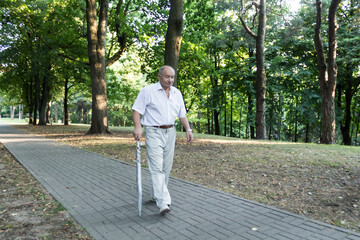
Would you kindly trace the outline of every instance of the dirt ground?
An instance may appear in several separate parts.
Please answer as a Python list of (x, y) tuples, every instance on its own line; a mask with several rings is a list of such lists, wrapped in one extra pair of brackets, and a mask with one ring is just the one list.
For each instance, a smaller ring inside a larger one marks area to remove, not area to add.
[[(269, 141), (254, 141), (208, 138), (201, 135), (195, 135), (196, 139), (192, 144), (185, 143), (184, 135), (180, 133), (177, 142), (172, 176), (200, 184), (218, 190), (232, 194), (314, 219), (351, 230), (360, 232), (360, 148), (331, 145), (309, 144), (303, 144)], [(58, 126), (36, 127), (23, 125), (17, 128), (51, 138), (81, 148), (134, 164), (135, 150), (136, 145), (129, 131), (113, 131), (113, 135), (107, 136), (100, 135), (96, 136), (85, 135), (87, 128)], [(52, 207), (41, 205), (36, 216), (43, 215), (55, 222), (65, 218), (61, 225), (67, 232), (69, 227), (76, 238), (69, 239), (89, 239), (73, 221), (68, 227), (67, 213), (63, 209), (55, 214), (49, 214), (50, 210), (42, 211), (46, 209), (56, 209), (56, 205)], [(23, 182), (35, 184), (35, 180), (28, 181), (27, 178), (18, 180), (19, 190), (13, 190), (9, 185), (7, 192), (2, 192), (2, 197), (19, 199), (25, 187)], [(1, 223), (0, 237), (10, 230), (14, 231), (16, 227), (9, 227), (12, 223)], [(7, 210), (1, 209), (1, 219), (14, 219), (11, 215), (13, 211), (11, 207)], [(32, 206), (37, 206), (41, 204), (36, 191), (34, 200), (22, 200)], [(28, 205), (23, 203), (15, 209), (20, 212)], [(10, 199), (0, 203), (8, 205), (16, 201)], [(64, 229), (53, 228), (53, 232), (60, 234)], [(10, 165), (11, 171), (15, 171), (19, 166)], [(17, 223), (19, 231), (23, 231), (21, 223)], [(142, 151), (143, 159), (146, 159), (146, 151)], [(4, 168), (5, 164), (1, 162), (0, 169)], [(20, 192), (13, 195), (12, 191)]]
[(87, 233), (76, 224), (65, 209), (34, 179), (31, 174), (20, 165), (7, 151), (4, 146), (0, 144), (0, 228), (0, 239), (6, 240), (21, 239), (31, 240), (32, 239), (92, 239)]

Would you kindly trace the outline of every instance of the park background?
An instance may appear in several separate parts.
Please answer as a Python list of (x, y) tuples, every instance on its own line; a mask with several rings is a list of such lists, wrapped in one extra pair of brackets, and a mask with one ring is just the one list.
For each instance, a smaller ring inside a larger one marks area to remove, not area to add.
[[(170, 62), (165, 53), (168, 48), (166, 36), (171, 30), (181, 36), (180, 53), (171, 55), (178, 61), (176, 85), (184, 95), (188, 116), (194, 130), (195, 140), (191, 145), (184, 142), (184, 132), (179, 132), (173, 176), (248, 199), (359, 232), (359, 148), (339, 145), (359, 145), (360, 95), (358, 89), (360, 83), (359, 70), (359, 19), (359, 2), (354, 0), (346, 1), (263, 1), (158, 0), (98, 1), (96, 8), (86, 8), (86, 4), (96, 2), (88, 0), (1, 0), (0, 5), (1, 16), (0, 27), (0, 123), (12, 124), (19, 122), (15, 118), (25, 118), (30, 124), (19, 124), (17, 128), (123, 161), (134, 163), (134, 142), (132, 135), (131, 107), (139, 90), (144, 86), (157, 81), (156, 75), (159, 67)], [(324, 108), (322, 80), (319, 65), (322, 60), (328, 74), (329, 69), (337, 69), (330, 96), (330, 130), (331, 139), (321, 143), (338, 143), (329, 145), (300, 143), (319, 143), (324, 130), (322, 112)], [(31, 193), (33, 181), (20, 180), (15, 160), (13, 165), (4, 171), (2, 183), (9, 183), (9, 188), (23, 186), (13, 194), (6, 191), (6, 199), (13, 204), (25, 190)], [(96, 29), (102, 34), (94, 35), (105, 41), (94, 44), (99, 47), (101, 71), (100, 86), (95, 80), (89, 54), (93, 46), (89, 33)], [(335, 61), (329, 38), (330, 9), (335, 10), (337, 25)], [(87, 16), (91, 13), (101, 19), (108, 12), (107, 33), (96, 27), (89, 30)], [(170, 21), (171, 10), (174, 5), (181, 16)], [(11, 157), (1, 145), (0, 160)], [(93, 101), (94, 96), (107, 106), (101, 109)], [(316, 30), (322, 38), (320, 46), (314, 42)], [(265, 106), (263, 115), (257, 120), (258, 106)], [(259, 29), (265, 30), (262, 42), (258, 40)], [(48, 204), (43, 202), (38, 208), (41, 213)], [(275, 130), (282, 141), (273, 141)], [(110, 130), (113, 134), (103, 135), (85, 133), (106, 133)], [(266, 25), (259, 24), (263, 19), (266, 12)], [(258, 67), (263, 58), (263, 67), (260, 72)], [(266, 104), (257, 104), (258, 98)], [(15, 181), (10, 181), (10, 174), (14, 176)], [(182, 28), (170, 29), (174, 25)], [(102, 11), (108, 5), (108, 11)]]
[[(321, 142), (325, 131), (330, 132), (330, 139), (326, 139), (321, 143), (335, 143), (349, 145), (359, 145), (360, 108), (360, 95), (358, 89), (360, 83), (359, 2), (354, 0), (344, 1), (239, 1), (218, 1), (212, 0), (184, 1), (146, 0), (136, 1), (99, 1), (93, 13), (98, 17), (100, 26), (104, 7), (108, 4), (106, 32), (95, 31), (99, 41), (95, 44), (104, 54), (101, 70), (105, 75), (96, 80), (89, 50), (94, 43), (89, 37), (89, 27), (90, 1), (31, 0), (27, 1), (6, 0), (1, 2), (0, 43), (0, 117), (23, 117), (33, 124), (77, 123), (92, 124), (89, 133), (108, 133), (108, 126), (132, 126), (131, 107), (140, 89), (146, 85), (157, 81), (157, 70), (164, 63), (177, 66), (176, 85), (183, 94), (190, 121), (195, 132), (242, 138), (275, 139), (298, 142)], [(330, 9), (334, 9), (335, 3), (339, 4), (335, 9), (337, 25), (335, 63), (330, 61), (332, 53), (329, 23)], [(331, 70), (336, 70), (331, 88), (329, 103), (324, 102), (326, 87), (322, 88), (320, 64), (324, 64), (330, 81)], [(172, 30), (177, 35), (178, 53), (176, 61), (167, 57), (170, 41), (167, 37)], [(323, 54), (317, 50), (315, 42), (316, 29), (321, 37)], [(327, 103), (331, 117), (322, 117)], [(100, 104), (106, 105), (102, 110)]]

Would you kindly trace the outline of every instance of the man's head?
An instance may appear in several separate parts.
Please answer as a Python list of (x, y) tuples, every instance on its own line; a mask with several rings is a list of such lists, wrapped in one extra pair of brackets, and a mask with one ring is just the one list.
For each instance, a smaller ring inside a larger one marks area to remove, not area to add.
[(175, 73), (174, 69), (170, 66), (164, 65), (166, 66), (163, 66), (159, 69), (158, 78), (160, 82), (160, 83), (164, 90), (168, 89), (169, 88), (173, 85), (174, 81)]

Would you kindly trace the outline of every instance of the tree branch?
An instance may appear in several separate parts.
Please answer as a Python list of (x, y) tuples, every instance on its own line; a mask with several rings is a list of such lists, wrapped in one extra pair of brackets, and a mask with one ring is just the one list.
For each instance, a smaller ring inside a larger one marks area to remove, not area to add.
[(128, 14), (129, 10), (130, 2), (131, 4), (132, 0), (129, 0), (126, 5), (125, 8), (124, 12), (124, 16), (126, 16)]
[(106, 67), (110, 66), (116, 62), (122, 55), (125, 51), (126, 48), (121, 48), (119, 51), (114, 54), (111, 58), (107, 59), (105, 63)]
[[(240, 11), (239, 16), (238, 16), (245, 30), (249, 35), (255, 39), (257, 38), (257, 36), (246, 24), (243, 18), (241, 17), (254, 5), (256, 8), (256, 3), (254, 0), (245, 10), (244, 7), (244, 1), (242, 0), (241, 3), (242, 4), (241, 7)], [(254, 19), (253, 21), (253, 26), (254, 24)], [(257, 13), (256, 14), (257, 16)]]
[(251, 30), (246, 24), (241, 16), (239, 16), (241, 22), (244, 28), (249, 35), (255, 39), (257, 38), (257, 35), (251, 31)]

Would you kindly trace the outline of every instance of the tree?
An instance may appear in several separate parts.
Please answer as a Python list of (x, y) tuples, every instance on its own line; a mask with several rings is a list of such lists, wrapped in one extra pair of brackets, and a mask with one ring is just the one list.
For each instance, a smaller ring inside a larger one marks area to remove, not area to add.
[(108, 127), (107, 110), (106, 87), (105, 72), (106, 68), (105, 61), (105, 52), (106, 34), (108, 19), (109, 0), (100, 0), (99, 3), (100, 6), (98, 24), (97, 21), (97, 11), (96, 0), (86, 0), (87, 33), (88, 45), (88, 53), (90, 66), (92, 85), (92, 110), (91, 127), (87, 134), (101, 133), (99, 134), (111, 133)]
[(177, 80), (176, 76), (180, 52), (181, 42), (181, 37), (183, 21), (183, 0), (170, 0), (171, 6), (169, 14), (167, 31), (165, 41), (165, 58), (164, 63), (174, 68), (175, 72), (174, 86), (178, 85), (177, 84)]
[[(117, 4), (113, 4), (115, 11), (111, 10), (112, 16), (109, 22), (110, 32), (114, 34), (110, 41), (109, 51), (105, 52), (106, 44), (106, 31), (108, 26), (109, 14), (109, 0), (99, 0), (99, 10), (95, 0), (86, 0), (87, 29), (88, 51), (92, 83), (92, 110), (91, 127), (87, 134), (100, 134), (111, 133), (108, 127), (107, 104), (107, 99), (105, 75), (105, 68), (113, 64), (123, 55), (127, 48), (133, 44), (136, 38), (140, 38), (141, 31), (146, 31), (147, 25), (141, 26), (142, 21), (145, 16), (136, 13), (140, 11), (141, 0), (133, 10), (130, 7), (134, 0), (125, 1), (121, 0), (117, 0)], [(130, 13), (134, 13), (130, 19)], [(97, 12), (99, 12), (99, 16), (97, 18)]]
[[(1, 22), (2, 26), (6, 26), (11, 31), (5, 31), (0, 37), (0, 44), (5, 46), (1, 54), (1, 63), (7, 66), (12, 66), (8, 70), (9, 75), (3, 75), (3, 80), (6, 81), (8, 86), (17, 86), (17, 98), (21, 99), (22, 103), (26, 106), (26, 110), (30, 113), (30, 119), (29, 123), (37, 124), (37, 119), (39, 116), (39, 125), (45, 125), (49, 102), (59, 95), (62, 91), (58, 91), (61, 80), (62, 74), (58, 74), (64, 69), (64, 60), (71, 60), (72, 64), (69, 68), (73, 69), (78, 62), (84, 62), (84, 55), (82, 51), (84, 45), (83, 39), (84, 37), (82, 21), (84, 12), (81, 0), (69, 1), (65, 3), (57, 1), (47, 1), (37, 0), (32, 2), (16, 1), (5, 1), (2, 9)], [(9, 58), (9, 53), (13, 56)], [(1, 40), (5, 37), (6, 41)], [(16, 81), (13, 81), (15, 76)]]
[[(266, 28), (266, 0), (261, 0), (258, 2), (253, 2), (245, 11), (244, 1), (242, 1), (242, 7), (243, 9), (240, 15), (240, 19), (243, 26), (246, 31), (249, 35), (255, 39), (256, 43), (256, 65), (257, 69), (256, 80), (256, 115), (255, 119), (256, 133), (256, 139), (266, 139), (266, 101), (266, 85), (265, 60), (265, 53), (264, 47)], [(258, 24), (257, 35), (248, 27), (243, 18), (243, 10), (244, 12), (252, 6), (255, 6), (256, 12), (259, 11)]]
[(186, 18), (184, 22), (184, 28), (182, 34), (182, 39), (181, 54), (180, 58), (185, 60), (179, 62), (179, 68), (177, 74), (177, 78), (182, 80), (177, 82), (177, 86), (183, 93), (187, 109), (189, 109), (189, 121), (192, 116), (197, 123), (197, 128), (199, 132), (204, 131), (208, 133), (213, 133), (214, 123), (214, 106), (212, 101), (214, 92), (211, 86), (211, 79), (215, 73), (214, 66), (213, 47), (216, 41), (212, 39), (213, 35), (216, 36), (219, 31), (217, 28), (219, 25), (217, 20), (216, 22), (214, 5), (208, 0), (202, 0), (198, 1), (184, 1), (184, 7), (186, 14)]
[(329, 8), (328, 21), (329, 28), (328, 31), (328, 43), (329, 47), (328, 52), (328, 63), (326, 63), (325, 51), (321, 36), (322, 12), (322, 3), (320, 0), (316, 0), (316, 9), (317, 11), (314, 41), (317, 54), (317, 58), (318, 62), (317, 66), (319, 73), (319, 78), (322, 100), (322, 120), (321, 143), (328, 144), (335, 144), (335, 131), (336, 127), (335, 118), (335, 105), (334, 100), (335, 96), (337, 72), (336, 55), (337, 43), (336, 34), (337, 30), (336, 13), (341, 0), (332, 0)]
[[(359, 63), (360, 47), (358, 43), (360, 40), (360, 33), (359, 22), (360, 18), (359, 14), (359, 3), (353, 0), (348, 4), (343, 4), (341, 7), (341, 17), (339, 19), (339, 23), (341, 27), (338, 32), (338, 40), (339, 44), (338, 53), (338, 59), (337, 98), (338, 113), (342, 114), (341, 119), (339, 122), (344, 146), (345, 145), (352, 145), (351, 126), (352, 121), (357, 121), (352, 116), (352, 111), (351, 109), (354, 104), (353, 100), (360, 86), (360, 77), (355, 75), (359, 68)], [(355, 122), (352, 124), (355, 125)]]

